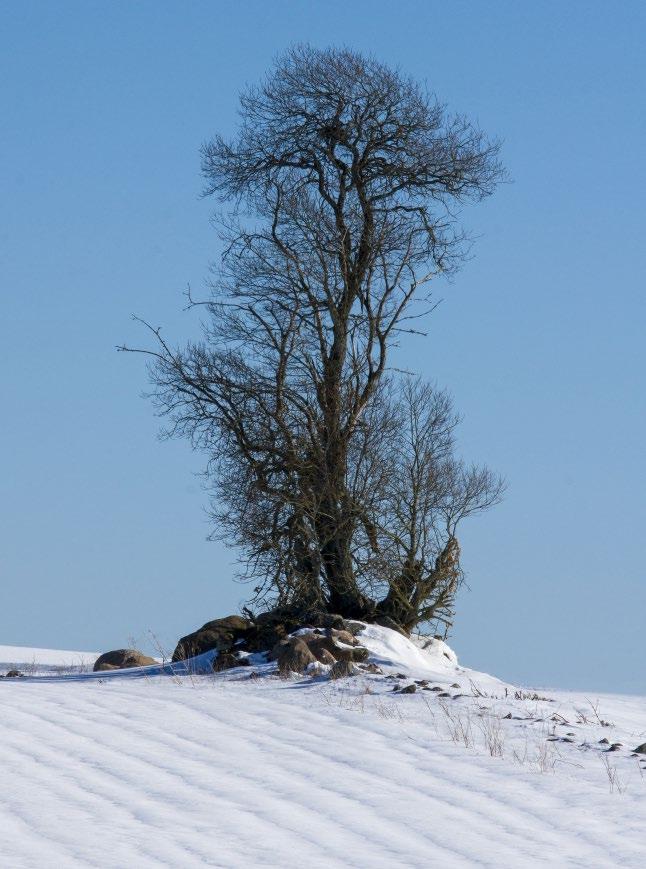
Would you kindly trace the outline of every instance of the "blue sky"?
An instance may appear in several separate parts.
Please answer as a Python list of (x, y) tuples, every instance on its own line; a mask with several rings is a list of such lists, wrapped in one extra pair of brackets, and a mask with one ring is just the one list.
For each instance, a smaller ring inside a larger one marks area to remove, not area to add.
[(196, 335), (198, 321), (182, 311), (184, 286), (201, 287), (218, 248), (208, 218), (214, 204), (200, 199), (199, 144), (213, 134), (235, 129), (238, 90), (264, 73), (276, 54), (295, 41), (352, 46), (426, 80), (443, 100), (504, 140), (503, 158), (514, 180), (484, 204), (464, 213), (464, 222), (478, 239), (473, 257), (453, 282), (436, 287), (442, 303), (429, 322), (429, 336), (402, 347), (402, 357), (452, 392), (463, 416), (460, 447), (467, 458), (486, 462), (507, 477), (509, 489), (504, 505), (465, 526), (462, 541), (469, 586), (462, 594), (452, 643), (465, 663), (528, 684), (604, 690), (644, 691), (643, 658), (644, 529), (646, 525), (645, 269), (646, 115), (644, 111), (646, 7), (642, 3), (550, 2), (310, 2), (158, 2), (0, 2), (0, 229), (1, 353), (0, 643), (106, 650), (134, 640), (145, 647), (150, 630), (167, 646), (205, 621), (236, 609), (247, 589), (231, 581), (235, 554), (205, 539), (208, 532), (200, 483), (201, 458), (182, 443), (160, 443), (151, 406), (139, 397), (147, 382), (140, 358), (116, 354), (115, 344), (142, 340), (130, 313), (149, 318), (174, 340)]

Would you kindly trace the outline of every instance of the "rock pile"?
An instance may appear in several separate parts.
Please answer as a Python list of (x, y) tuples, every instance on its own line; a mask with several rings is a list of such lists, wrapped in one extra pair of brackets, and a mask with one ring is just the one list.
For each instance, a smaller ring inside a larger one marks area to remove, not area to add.
[[(280, 675), (284, 677), (291, 672), (301, 674), (317, 663), (335, 666), (340, 663), (353, 664), (367, 661), (369, 651), (360, 645), (358, 640), (350, 631), (331, 628), (313, 628), (302, 630), (278, 642), (271, 651), (268, 659), (277, 661)], [(354, 675), (352, 667), (336, 668), (335, 673), (337, 679), (341, 674)]]
[(326, 614), (314, 615), (304, 623), (284, 616), (277, 612), (268, 612), (251, 619), (240, 616), (230, 616), (208, 622), (199, 629), (179, 640), (172, 657), (173, 661), (183, 660), (212, 650), (218, 651), (213, 664), (214, 671), (219, 671), (247, 664), (249, 654), (259, 652), (266, 653), (267, 660), (277, 662), (280, 675), (285, 677), (292, 673), (301, 674), (321, 664), (331, 668), (330, 677), (337, 678), (353, 675), (364, 665), (374, 669), (374, 665), (367, 665), (368, 650), (361, 646), (356, 636), (364, 627), (363, 623), (344, 619), (340, 616)]

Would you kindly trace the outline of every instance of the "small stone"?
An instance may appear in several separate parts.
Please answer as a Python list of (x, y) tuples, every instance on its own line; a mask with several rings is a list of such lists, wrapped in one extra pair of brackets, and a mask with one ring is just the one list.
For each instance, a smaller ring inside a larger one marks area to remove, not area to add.
[(609, 740), (607, 738), (603, 738), (598, 741), (598, 744), (609, 744)]
[(461, 686), (457, 683), (452, 683), (450, 687), (453, 688), (460, 688)]
[(23, 673), (19, 671), (14, 669), (15, 670), (11, 670), (6, 673), (6, 677), (10, 678), (15, 677), (24, 677)]
[(374, 674), (379, 675), (383, 675), (383, 672), (379, 666), (373, 662), (367, 662), (360, 665), (362, 671), (366, 673)]
[(402, 688), (399, 692), (401, 694), (412, 694), (416, 692), (417, 687), (415, 683), (412, 683)]
[(646, 742), (634, 749), (634, 753), (641, 754), (646, 754)]

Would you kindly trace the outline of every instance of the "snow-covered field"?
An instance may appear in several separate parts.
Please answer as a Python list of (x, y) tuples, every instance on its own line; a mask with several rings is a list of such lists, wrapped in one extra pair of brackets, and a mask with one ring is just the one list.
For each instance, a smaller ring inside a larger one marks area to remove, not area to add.
[(97, 653), (8, 646), (0, 646), (0, 674), (9, 669), (18, 669), (27, 675), (38, 673), (46, 673), (63, 675), (67, 673), (84, 672), (90, 671), (97, 657)]
[[(5, 867), (242, 867), (499, 867), (556, 866), (607, 867), (646, 865), (646, 755), (632, 756), (632, 749), (646, 740), (646, 698), (521, 691), (494, 678), (459, 666), (441, 643), (426, 651), (386, 628), (369, 627), (360, 638), (384, 673), (331, 682), (323, 677), (280, 681), (269, 664), (207, 676), (129, 674), (53, 680), (51, 674), (91, 666), (92, 654), (0, 648), (0, 674), (16, 664), (29, 664), (31, 678), (0, 679), (0, 866)], [(414, 694), (392, 690), (413, 684), (419, 680)], [(38, 682), (37, 672), (47, 673), (50, 679)]]

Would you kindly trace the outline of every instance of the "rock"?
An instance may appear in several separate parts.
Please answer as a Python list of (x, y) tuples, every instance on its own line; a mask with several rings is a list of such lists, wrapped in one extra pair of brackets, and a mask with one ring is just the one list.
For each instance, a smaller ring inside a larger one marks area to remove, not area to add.
[(369, 651), (366, 647), (358, 646), (351, 650), (351, 660), (356, 663), (360, 663), (367, 662), (369, 655)]
[(323, 664), (330, 666), (332, 666), (338, 663), (332, 654), (326, 649), (322, 647), (319, 651), (317, 655), (318, 661)]
[(287, 642), (281, 645), (277, 658), (279, 672), (282, 678), (288, 677), (290, 672), (299, 674), (303, 674), (310, 664), (316, 663), (317, 659), (308, 646), (300, 637), (294, 637)]
[(634, 753), (641, 754), (646, 754), (646, 742), (633, 749)]
[(330, 634), (335, 641), (351, 646), (359, 646), (359, 641), (354, 636), (353, 634), (348, 631), (331, 629)]
[(270, 624), (281, 621), (282, 617), (280, 611), (276, 609), (277, 610), (272, 610), (253, 616), (254, 624), (261, 627)]
[(324, 649), (338, 661), (352, 661), (356, 663), (367, 660), (369, 654), (368, 650), (362, 647), (358, 646), (351, 647), (338, 645), (332, 636), (321, 636), (313, 633), (308, 635), (301, 635), (301, 637), (307, 644), (314, 655), (321, 660), (319, 656)]
[(360, 665), (363, 672), (372, 674), (383, 675), (383, 671), (378, 665), (373, 662), (367, 662)]
[(228, 652), (219, 652), (212, 662), (212, 668), (214, 672), (221, 672), (225, 670), (243, 666), (249, 666), (250, 662), (246, 657), (238, 656), (234, 653)]
[(274, 645), (267, 654), (267, 661), (278, 661), (286, 647), (287, 647), (294, 638), (284, 637), (275, 643)]
[(354, 664), (350, 661), (339, 660), (334, 663), (329, 672), (329, 677), (333, 680), (355, 676), (357, 672), (357, 669)]
[(344, 618), (337, 614), (330, 614), (324, 613), (314, 618), (313, 622), (316, 626), (326, 628), (333, 628), (339, 630), (346, 630), (346, 624)]
[(14, 669), (9, 671), (5, 674), (7, 678), (22, 677), (24, 677), (24, 674), (20, 671)]
[(399, 692), (401, 694), (412, 694), (416, 692), (417, 687), (414, 682), (410, 684), (403, 687)]
[(240, 633), (249, 629), (251, 625), (250, 620), (242, 616), (236, 615), (232, 615), (222, 618), (216, 619), (205, 624), (202, 629), (206, 629), (222, 631), (227, 631)]
[(263, 652), (269, 650), (299, 627), (299, 623), (279, 608), (256, 615), (248, 632), (245, 636), (245, 647), (248, 651)]
[[(293, 646), (296, 642), (300, 642), (304, 644), (309, 648), (310, 645), (318, 636), (310, 632), (297, 634), (284, 637), (277, 642), (270, 650), (267, 654), (268, 661), (278, 661), (283, 654), (286, 648)], [(318, 649), (311, 649), (313, 655), (317, 658), (317, 653)]]
[(233, 615), (205, 623), (200, 629), (180, 639), (172, 656), (172, 661), (184, 660), (214, 649), (221, 651), (230, 651), (238, 640), (245, 638), (252, 629), (252, 624), (250, 620), (241, 616)]
[(359, 634), (366, 628), (366, 624), (362, 622), (351, 620), (345, 620), (345, 629), (355, 637)]
[(112, 670), (146, 666), (158, 663), (155, 659), (145, 655), (137, 650), (131, 649), (120, 649), (107, 652), (101, 655), (96, 661), (93, 668), (94, 672), (108, 671)]
[(295, 628), (296, 626), (282, 622), (267, 622), (262, 625), (254, 625), (246, 636), (244, 645), (246, 650), (256, 652), (264, 652), (271, 649), (282, 640), (286, 638)]

